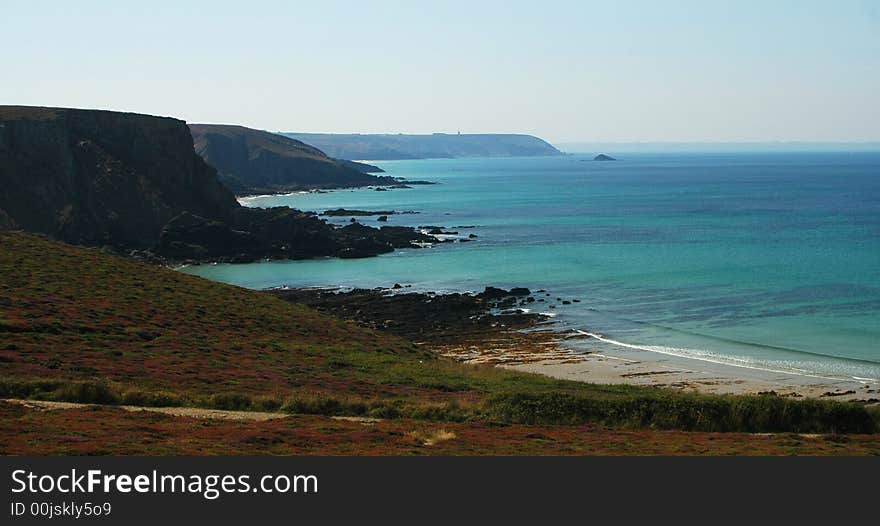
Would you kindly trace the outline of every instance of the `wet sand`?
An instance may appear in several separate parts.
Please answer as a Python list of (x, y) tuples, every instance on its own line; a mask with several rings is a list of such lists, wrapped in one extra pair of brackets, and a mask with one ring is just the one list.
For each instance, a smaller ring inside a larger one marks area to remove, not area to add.
[[(815, 398), (880, 403), (880, 385), (852, 380), (843, 380), (750, 368), (621, 347), (609, 348), (582, 331), (561, 329), (545, 316), (527, 312), (526, 306), (532, 306), (524, 296), (481, 294), (439, 294), (388, 288), (384, 289), (357, 289), (345, 292), (333, 289), (293, 289), (268, 291), (282, 299), (311, 306), (371, 328), (388, 331), (411, 340), (423, 347), (448, 358), (467, 363), (494, 365), (563, 379), (603, 384), (625, 384), (661, 387), (694, 392), (722, 394), (745, 394), (774, 393), (779, 396)], [(590, 341), (598, 343), (591, 349)]]
[[(875, 403), (880, 402), (880, 385), (851, 380), (844, 380), (743, 367), (668, 355), (636, 349), (616, 348), (610, 352), (605, 345), (602, 352), (569, 352), (564, 359), (543, 359), (501, 365), (515, 369), (542, 374), (556, 378), (605, 384), (626, 384), (661, 387), (715, 394), (753, 394), (775, 392), (778, 396), (819, 398), (842, 400), (856, 400)], [(568, 338), (562, 336), (555, 341), (564, 351)], [(589, 345), (591, 338), (583, 336), (579, 343)]]

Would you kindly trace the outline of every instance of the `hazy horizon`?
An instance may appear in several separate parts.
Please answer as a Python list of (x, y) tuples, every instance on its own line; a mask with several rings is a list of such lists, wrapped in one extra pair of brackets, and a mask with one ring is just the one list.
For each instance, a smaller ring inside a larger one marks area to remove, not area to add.
[(159, 2), (133, 7), (95, 1), (66, 5), (36, 2), (6, 4), (0, 26), (8, 52), (2, 57), (6, 82), (0, 84), (0, 104), (98, 108), (177, 117), (192, 122), (236, 124), (267, 130), (342, 133), (526, 133), (554, 143), (762, 143), (773, 142), (846, 143), (880, 142), (880, 3), (862, 0), (842, 2), (680, 2), (662, 5), (652, 2), (601, 3), (572, 1), (407, 3), (391, 2), (254, 2), (244, 7), (232, 2)]
[(810, 152), (880, 152), (880, 142), (873, 141), (825, 142), (794, 141), (738, 142), (711, 141), (687, 142), (652, 141), (634, 142), (588, 142), (573, 141), (567, 142), (552, 143), (554, 147), (565, 153), (707, 153), (713, 153)]

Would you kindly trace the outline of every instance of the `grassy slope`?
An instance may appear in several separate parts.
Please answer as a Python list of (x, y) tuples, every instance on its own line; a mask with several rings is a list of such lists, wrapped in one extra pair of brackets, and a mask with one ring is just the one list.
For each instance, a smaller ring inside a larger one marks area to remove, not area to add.
[(132, 413), (104, 406), (81, 409), (40, 412), (0, 402), (0, 454), (177, 455), (243, 455), (264, 454), (289, 455), (704, 455), (880, 455), (880, 442), (876, 435), (823, 435), (719, 433), (604, 429), (596, 426), (555, 426), (501, 425), (478, 422), (436, 422), (406, 419), (386, 420), (370, 425), (313, 415), (295, 415), (288, 418), (262, 422), (242, 422), (198, 419), (147, 412)]
[[(602, 386), (557, 380), (483, 366), (467, 366), (436, 358), (403, 339), (366, 329), (267, 295), (104, 254), (98, 250), (73, 247), (26, 234), (0, 232), (0, 397), (27, 397), (71, 401), (141, 405), (186, 405), (236, 409), (258, 409), (329, 415), (364, 415), (441, 422), (473, 435), (488, 422), (539, 426), (574, 439), (568, 426), (589, 423), (611, 426), (672, 428), (713, 431), (873, 432), (877, 418), (862, 406), (824, 401), (797, 401), (772, 397), (726, 397), (689, 395), (633, 386)], [(44, 438), (64, 412), (41, 413), (37, 418), (4, 410), (0, 414), (7, 431), (45, 423), (45, 428), (31, 430)], [(125, 416), (113, 417), (125, 423), (141, 417)], [(473, 452), (492, 450), (489, 441)], [(261, 452), (259, 441), (252, 452)]]
[[(166, 398), (159, 402), (212, 404), (207, 398), (221, 395), (270, 398), (280, 400), (334, 397), (344, 402), (384, 400), (468, 404), (483, 398), (486, 394), (511, 389), (531, 391), (553, 388), (566, 391), (583, 389), (581, 385), (483, 367), (465, 366), (434, 358), (403, 339), (364, 328), (264, 294), (104, 254), (98, 250), (69, 246), (22, 233), (1, 233), (0, 246), (0, 378), (6, 379), (6, 395), (35, 394), (14, 392), (18, 384), (30, 389), (54, 390), (58, 383), (106, 381), (111, 395), (164, 392)], [(71, 392), (55, 395), (75, 401), (91, 395)]]

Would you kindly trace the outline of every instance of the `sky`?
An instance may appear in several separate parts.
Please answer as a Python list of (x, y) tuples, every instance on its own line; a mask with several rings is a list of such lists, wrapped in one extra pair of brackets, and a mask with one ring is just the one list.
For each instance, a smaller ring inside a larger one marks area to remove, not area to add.
[(553, 142), (732, 141), (880, 141), (880, 0), (792, 1), (504, 1), (293, 1), (129, 2), (0, 0), (0, 104), (98, 108), (171, 116), (194, 122), (239, 124), (274, 131), (382, 133), (531, 133)]

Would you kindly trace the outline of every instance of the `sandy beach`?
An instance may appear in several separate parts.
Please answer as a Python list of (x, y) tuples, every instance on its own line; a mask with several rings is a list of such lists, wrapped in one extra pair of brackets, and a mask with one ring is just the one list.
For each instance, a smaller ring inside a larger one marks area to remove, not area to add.
[(720, 394), (753, 394), (773, 392), (780, 396), (821, 398), (880, 403), (880, 385), (854, 380), (846, 380), (737, 366), (662, 354), (643, 350), (615, 347), (613, 352), (603, 348), (602, 352), (583, 352), (566, 350), (566, 342), (574, 337), (588, 343), (592, 337), (570, 334), (561, 334), (553, 341), (559, 356), (542, 357), (538, 355), (535, 359), (508, 363), (498, 362), (502, 366), (564, 379), (605, 384), (625, 384), (653, 386)]
[(725, 364), (620, 346), (609, 346), (587, 332), (563, 327), (544, 315), (530, 313), (516, 306), (529, 305), (521, 299), (504, 303), (485, 295), (414, 293), (380, 289), (363, 289), (342, 293), (332, 289), (305, 289), (275, 290), (270, 292), (289, 301), (301, 302), (372, 328), (389, 331), (411, 339), (431, 351), (460, 362), (498, 366), (564, 379), (601, 384), (629, 384), (717, 394), (742, 394), (775, 393), (779, 396), (798, 398), (802, 397), (880, 403), (880, 384), (854, 380), (846, 380)]

